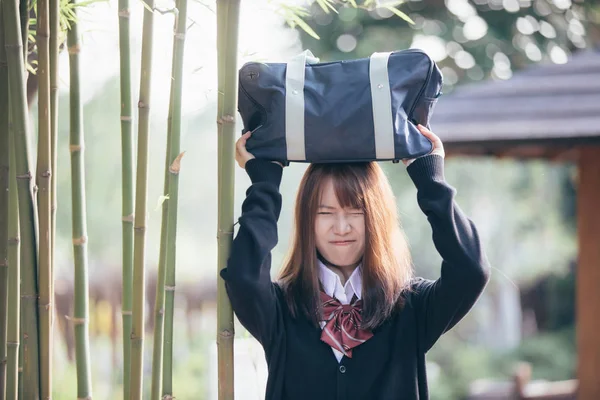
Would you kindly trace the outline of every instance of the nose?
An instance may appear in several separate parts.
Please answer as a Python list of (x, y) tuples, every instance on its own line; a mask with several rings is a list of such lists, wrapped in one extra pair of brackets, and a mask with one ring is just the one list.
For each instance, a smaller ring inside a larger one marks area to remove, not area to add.
[(341, 214), (336, 217), (336, 218), (333, 229), (335, 234), (340, 235), (344, 235), (350, 232), (352, 228), (346, 215), (342, 214)]

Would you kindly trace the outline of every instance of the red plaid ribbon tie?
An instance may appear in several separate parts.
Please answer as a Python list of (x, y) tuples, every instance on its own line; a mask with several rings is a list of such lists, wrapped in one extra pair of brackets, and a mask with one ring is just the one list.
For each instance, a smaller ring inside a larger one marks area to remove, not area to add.
[(360, 329), (361, 322), (362, 300), (358, 300), (355, 295), (351, 304), (343, 305), (336, 298), (332, 297), (321, 291), (320, 296), (322, 304), (322, 322), (325, 322), (320, 339), (349, 358), (352, 358), (352, 349), (357, 346), (365, 342), (374, 335), (370, 330)]

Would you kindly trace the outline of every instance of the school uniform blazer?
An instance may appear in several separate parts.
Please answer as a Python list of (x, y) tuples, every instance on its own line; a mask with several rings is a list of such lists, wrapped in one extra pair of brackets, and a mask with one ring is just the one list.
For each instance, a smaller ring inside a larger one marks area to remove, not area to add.
[(405, 305), (374, 331), (374, 336), (353, 350), (352, 358), (343, 357), (339, 363), (328, 345), (320, 340), (321, 329), (303, 317), (293, 318), (286, 305), (281, 288), (270, 279), (271, 252), (277, 243), (277, 223), (281, 208), (280, 183), (283, 169), (278, 165), (261, 159), (247, 161), (246, 168), (252, 182), (242, 207), (238, 232), (233, 243), (227, 267), (221, 271), (233, 309), (240, 321), (264, 348), (269, 372), (266, 391), (266, 400), (428, 400), (425, 354), (442, 334), (449, 330), (466, 315), (481, 294), (489, 279), (490, 269), (474, 225), (463, 213), (454, 201), (455, 190), (444, 181), (444, 159), (437, 155), (428, 155), (417, 159), (406, 168), (416, 187), (418, 203), (432, 227), (434, 244), (442, 259), (441, 274), (437, 280), (415, 278), (403, 296)]

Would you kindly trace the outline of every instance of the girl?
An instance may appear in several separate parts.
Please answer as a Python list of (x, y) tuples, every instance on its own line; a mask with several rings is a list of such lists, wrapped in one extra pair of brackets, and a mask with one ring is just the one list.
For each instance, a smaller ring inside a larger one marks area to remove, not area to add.
[(363, 400), (428, 399), (425, 363), (425, 355), (441, 335), (449, 330), (463, 318), (478, 299), (489, 279), (489, 267), (474, 226), (454, 202), (455, 190), (444, 180), (444, 151), (441, 139), (420, 124), (418, 130), (433, 143), (434, 150), (429, 155), (403, 162), (418, 191), (417, 200), (432, 227), (434, 244), (442, 258), (441, 277), (434, 281), (413, 277), (409, 250), (398, 220), (395, 199), (387, 179), (377, 163), (313, 164), (308, 167), (300, 184), (295, 207), (295, 229), (290, 254), (275, 284), (270, 278), (271, 252), (277, 242), (277, 223), (281, 208), (281, 196), (278, 189), (282, 175), (282, 164), (254, 158), (244, 147), (251, 133), (245, 133), (236, 143), (236, 160), (247, 172), (253, 184), (247, 192), (227, 268), (221, 271), (234, 310), (240, 321), (264, 347), (269, 373), (265, 395), (268, 400)]

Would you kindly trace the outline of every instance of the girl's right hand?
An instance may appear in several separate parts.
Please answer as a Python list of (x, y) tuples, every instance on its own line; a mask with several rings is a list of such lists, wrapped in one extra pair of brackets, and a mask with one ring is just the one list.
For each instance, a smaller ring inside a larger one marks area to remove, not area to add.
[[(252, 133), (251, 131), (246, 131), (237, 141), (235, 147), (236, 149), (235, 158), (237, 162), (240, 167), (245, 169), (245, 166), (248, 161), (255, 158), (255, 156), (249, 152), (248, 152), (246, 148), (246, 144), (247, 140), (251, 137)], [(283, 167), (281, 163), (277, 161), (271, 161), (277, 164)]]
[(235, 158), (238, 164), (241, 168), (245, 168), (246, 162), (256, 157), (250, 153), (246, 149), (246, 145), (247, 139), (251, 136), (252, 132), (247, 131), (238, 139), (235, 146), (236, 150), (235, 154)]

